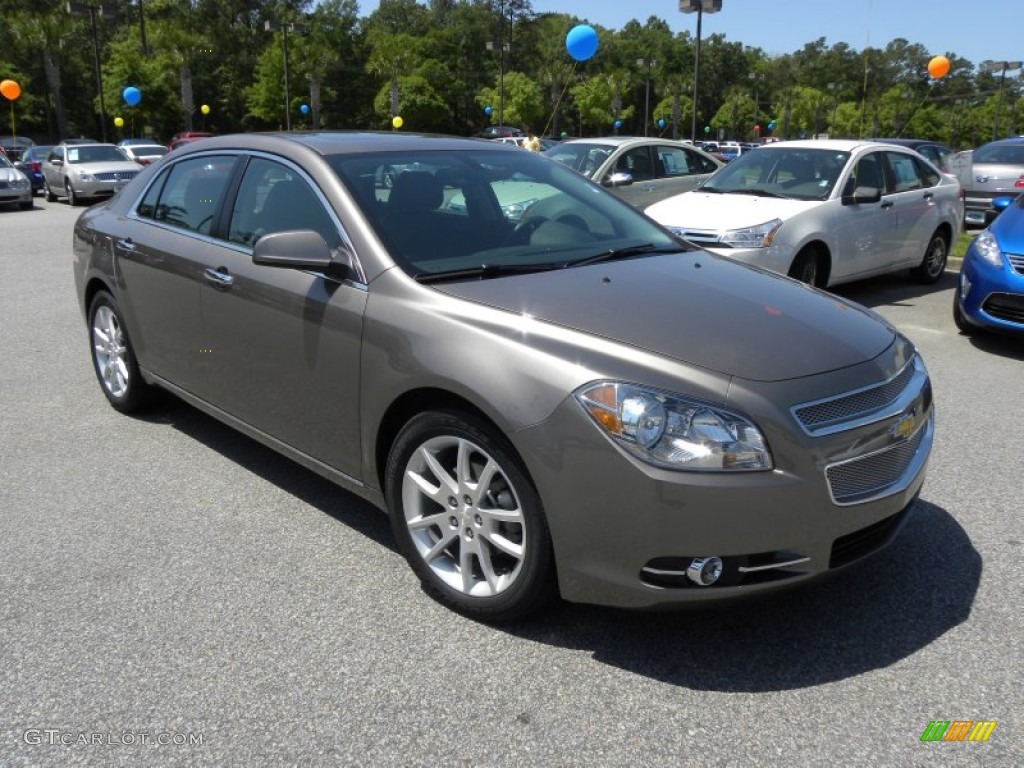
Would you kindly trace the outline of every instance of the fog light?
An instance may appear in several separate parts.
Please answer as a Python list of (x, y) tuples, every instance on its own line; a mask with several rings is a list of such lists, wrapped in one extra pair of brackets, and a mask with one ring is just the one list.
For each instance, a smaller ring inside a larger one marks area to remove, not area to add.
[(722, 574), (723, 567), (722, 561), (719, 557), (713, 556), (702, 558), (694, 558), (688, 567), (686, 572), (689, 579), (696, 584), (702, 586), (707, 586), (716, 582)]
[(962, 272), (960, 274), (960, 278), (961, 298), (966, 299), (971, 289), (971, 283), (967, 275)]

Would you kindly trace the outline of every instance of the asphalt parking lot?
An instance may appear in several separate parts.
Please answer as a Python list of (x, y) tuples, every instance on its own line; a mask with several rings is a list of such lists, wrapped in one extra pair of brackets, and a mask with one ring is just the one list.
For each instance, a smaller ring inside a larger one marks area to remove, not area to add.
[[(1024, 394), (1024, 341), (958, 335), (950, 313), (955, 274), (927, 288), (895, 275), (837, 291), (876, 310), (918, 344), (931, 371), (939, 417), (935, 449), (919, 507), (900, 538), (882, 554), (810, 588), (736, 606), (683, 613), (643, 614), (564, 604), (522, 623), (495, 629), (463, 619), (428, 599), (393, 545), (383, 513), (176, 400), (143, 418), (120, 417), (103, 399), (90, 365), (85, 327), (75, 298), (70, 261), (71, 227), (81, 209), (37, 199), (35, 211), (0, 210), (0, 377), (3, 399), (0, 439), (0, 765), (354, 765), (379, 766), (1024, 765), (1024, 551), (1020, 495)], [(922, 732), (933, 720), (998, 722), (986, 742), (921, 742)]]

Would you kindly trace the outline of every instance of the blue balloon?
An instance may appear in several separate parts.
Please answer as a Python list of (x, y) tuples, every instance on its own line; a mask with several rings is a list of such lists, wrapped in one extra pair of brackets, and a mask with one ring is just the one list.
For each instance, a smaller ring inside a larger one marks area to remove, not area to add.
[(767, 127), (769, 131), (774, 130), (775, 126), (775, 122), (773, 121), (769, 123)]
[(666, 124), (666, 122), (664, 118), (660, 118), (657, 123), (658, 127), (660, 128), (664, 128)]
[(490, 116), (491, 115), (493, 111), (492, 107), (488, 106), (484, 109), (485, 116), (486, 115)]
[(615, 120), (614, 125), (614, 129), (618, 129), (622, 127), (622, 121), (620, 120)]
[(577, 61), (585, 61), (594, 55), (598, 47), (598, 35), (592, 26), (580, 24), (570, 30), (566, 38), (566, 47), (570, 56)]
[(300, 107), (300, 112), (304, 115), (308, 114), (310, 110), (309, 106), (306, 104), (302, 104)]
[(141, 100), (141, 92), (137, 87), (131, 86), (127, 86), (122, 93), (123, 99), (128, 106), (135, 106), (139, 104)]

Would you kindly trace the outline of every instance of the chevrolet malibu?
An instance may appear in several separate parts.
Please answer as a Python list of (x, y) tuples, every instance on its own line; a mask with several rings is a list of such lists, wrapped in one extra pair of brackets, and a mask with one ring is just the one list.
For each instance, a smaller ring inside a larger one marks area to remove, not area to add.
[[(180, 149), (144, 171), (115, 197), (82, 213), (73, 231), (74, 275), (99, 388), (113, 407), (126, 413), (152, 405), (155, 390), (165, 390), (386, 510), (399, 546), (430, 594), (461, 613), (492, 622), (523, 616), (553, 598), (635, 608), (678, 606), (795, 586), (869, 556), (897, 536), (922, 485), (933, 440), (933, 401), (926, 367), (910, 341), (865, 309), (786, 278), (694, 248), (577, 173), (532, 153), (477, 140), (400, 135), (314, 134), (220, 136)], [(529, 184), (537, 201), (514, 215), (503, 209), (495, 189)]]
[(740, 156), (696, 190), (648, 206), (645, 213), (683, 237), (725, 256), (787, 274), (821, 288), (885, 273), (909, 269), (915, 280), (927, 284), (936, 282), (944, 272), (951, 243), (960, 235), (963, 218), (963, 199), (959, 181), (935, 168), (922, 156), (907, 148), (883, 143), (842, 140), (776, 142)]

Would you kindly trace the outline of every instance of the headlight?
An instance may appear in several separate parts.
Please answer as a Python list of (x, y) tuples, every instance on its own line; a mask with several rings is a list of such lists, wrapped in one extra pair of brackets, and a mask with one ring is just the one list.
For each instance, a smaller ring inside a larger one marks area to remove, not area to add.
[(986, 230), (975, 237), (972, 247), (976, 254), (984, 261), (994, 266), (998, 267), (1002, 266), (1001, 253), (996, 237), (988, 230)]
[(20, 178), (14, 181), (14, 187), (18, 189), (24, 189), (30, 187), (30, 181), (26, 178)]
[(576, 399), (604, 432), (635, 457), (657, 466), (677, 470), (717, 471), (736, 470), (771, 470), (773, 461), (763, 436), (756, 426), (744, 417), (682, 396), (619, 382), (597, 382), (575, 392)]
[(76, 175), (79, 181), (86, 182), (92, 182), (96, 180), (92, 175), (88, 173), (83, 171), (79, 171)]
[(770, 221), (750, 227), (726, 231), (722, 237), (721, 242), (736, 248), (766, 248), (770, 246), (777, 232), (784, 222), (777, 218)]

